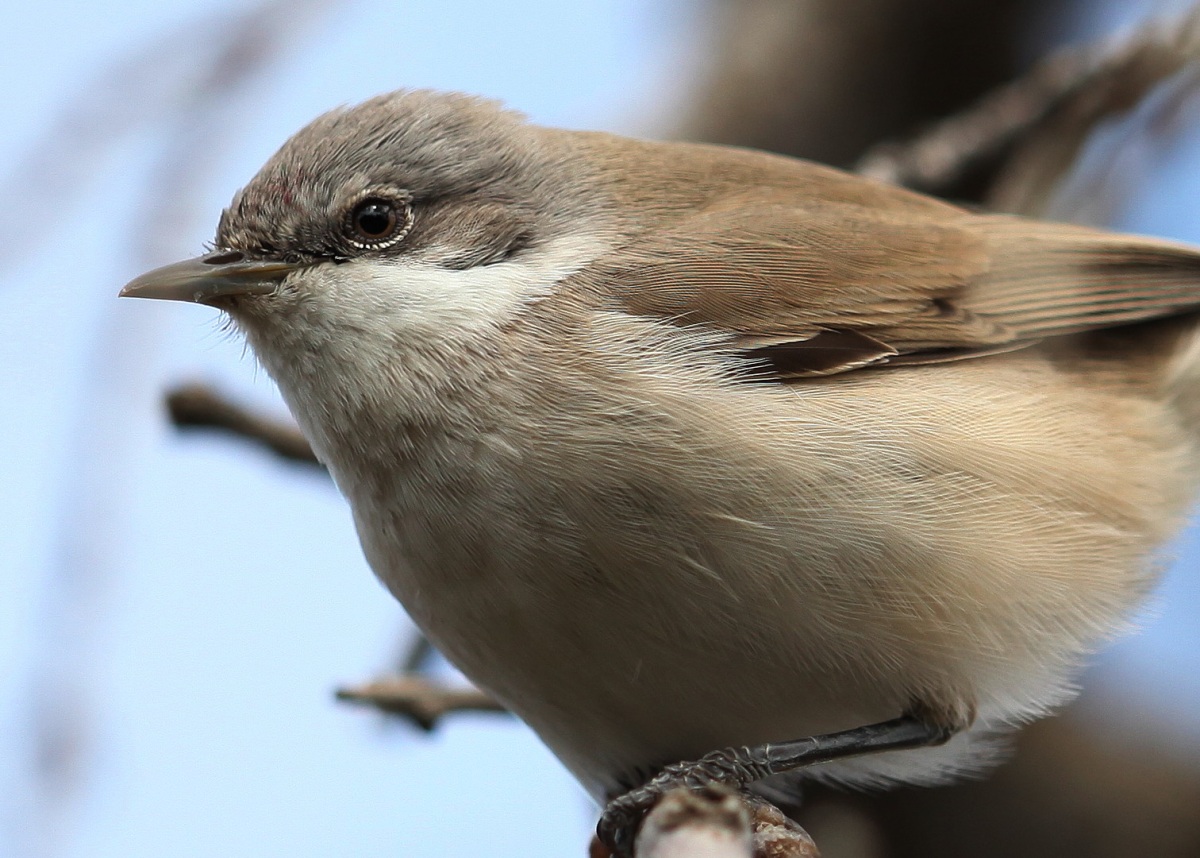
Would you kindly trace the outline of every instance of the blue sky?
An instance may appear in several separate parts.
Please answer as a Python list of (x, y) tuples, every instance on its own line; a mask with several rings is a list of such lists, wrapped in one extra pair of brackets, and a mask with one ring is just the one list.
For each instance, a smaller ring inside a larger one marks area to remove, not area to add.
[[(54, 856), (247, 855), (579, 855), (591, 825), (592, 811), (574, 783), (526, 729), (508, 719), (482, 715), (455, 719), (430, 738), (332, 702), (333, 686), (369, 677), (388, 666), (409, 626), (362, 561), (345, 506), (324, 479), (221, 439), (176, 435), (162, 420), (157, 393), (174, 381), (205, 379), (253, 404), (283, 412), (272, 386), (206, 308), (115, 300), (116, 289), (144, 265), (199, 251), (228, 197), (291, 132), (326, 108), (401, 86), (432, 86), (497, 96), (546, 123), (653, 134), (668, 128), (693, 65), (687, 34), (703, 24), (691, 2), (640, 0), (346, 3), (335, 8), (270, 74), (209, 125), (224, 148), (194, 152), (203, 187), (172, 225), (168, 248), (144, 248), (147, 179), (170, 132), (151, 117), (77, 170), (33, 171), (29, 152), (85, 86), (117, 59), (171, 38), (158, 87), (205, 52), (235, 4), (165, 0), (100, 4), (71, 1), (51, 5), (7, 4), (0, 12), (0, 73), (8, 118), (0, 146), (0, 186), (10, 189), (1, 212), (0, 418), (0, 761), (0, 843), (52, 845)], [(1111, 649), (1090, 681), (1104, 693), (1131, 700), (1200, 748), (1200, 542), (1187, 536), (1146, 632)], [(55, 669), (83, 678), (85, 783), (75, 810), (50, 824), (52, 836), (35, 838), (28, 791), (29, 699), (40, 677)], [(1200, 130), (1172, 152), (1121, 223), (1128, 228), (1200, 241)], [(117, 81), (91, 105), (107, 99), (131, 112), (156, 91)], [(82, 119), (62, 125), (52, 144), (85, 149), (87, 125)], [(101, 572), (66, 586), (64, 570), (95, 567)], [(1130, 14), (1134, 4), (1114, 4), (1105, 24)], [(63, 613), (64, 594), (74, 593), (85, 610)], [(159, 208), (172, 213), (170, 185)]]

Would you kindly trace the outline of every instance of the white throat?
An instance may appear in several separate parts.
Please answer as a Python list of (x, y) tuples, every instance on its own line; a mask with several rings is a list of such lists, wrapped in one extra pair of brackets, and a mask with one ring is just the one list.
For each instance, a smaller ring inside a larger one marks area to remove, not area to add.
[(351, 325), (364, 331), (385, 327), (388, 332), (432, 343), (503, 326), (529, 304), (550, 294), (556, 284), (588, 265), (607, 249), (607, 243), (594, 234), (571, 234), (501, 262), (464, 269), (448, 269), (429, 262), (408, 259), (357, 261), (317, 268), (305, 288), (317, 294), (328, 309), (332, 324)]
[(525, 309), (552, 293), (558, 283), (584, 268), (605, 252), (609, 244), (595, 232), (568, 235), (495, 264), (457, 270), (415, 260), (357, 260), (319, 265), (283, 287), (266, 315), (241, 321), (252, 347), (276, 383), (319, 455), (344, 447), (350, 434), (380, 438), (380, 427), (359, 426), (365, 415), (402, 424), (409, 419), (441, 412), (447, 407), (445, 391), (472, 389), (472, 379), (496, 364), (514, 346), (504, 331)]

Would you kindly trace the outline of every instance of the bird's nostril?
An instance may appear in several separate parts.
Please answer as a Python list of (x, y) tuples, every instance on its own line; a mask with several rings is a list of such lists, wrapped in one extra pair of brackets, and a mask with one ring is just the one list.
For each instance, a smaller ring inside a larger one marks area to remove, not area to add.
[(217, 265), (223, 265), (243, 261), (245, 255), (240, 251), (232, 250), (207, 255), (203, 260), (204, 264)]

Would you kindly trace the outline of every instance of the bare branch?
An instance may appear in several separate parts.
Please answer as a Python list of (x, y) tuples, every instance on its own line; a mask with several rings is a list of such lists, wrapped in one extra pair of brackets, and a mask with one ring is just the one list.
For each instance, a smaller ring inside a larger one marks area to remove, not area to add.
[(424, 634), (417, 630), (400, 660), (399, 669), (400, 674), (424, 674), (437, 653), (432, 644)]
[(182, 428), (202, 428), (219, 430), (254, 442), (286, 460), (321, 466), (308, 442), (293, 424), (257, 414), (231, 401), (209, 386), (197, 383), (175, 387), (166, 394), (166, 402), (173, 425)]
[[(700, 791), (676, 790), (665, 795), (650, 812), (642, 825), (635, 844), (636, 858), (782, 858), (820, 858), (814, 842), (802, 828), (771, 804), (751, 794), (736, 793), (723, 786), (713, 785)], [(592, 858), (608, 858), (609, 852), (595, 840), (590, 850)]]
[(872, 147), (856, 167), (863, 175), (929, 193), (940, 193), (957, 182), (979, 162), (998, 155), (1020, 137), (1027, 135), (1080, 89), (1087, 89), (1088, 83), (1100, 70), (1090, 59), (1089, 51), (1064, 50), (1043, 61), (1025, 76), (986, 95), (970, 108), (935, 124), (911, 140), (899, 142), (891, 141)]
[(1060, 180), (1075, 166), (1085, 141), (1102, 121), (1128, 112), (1140, 105), (1152, 90), (1182, 72), (1185, 79), (1165, 108), (1178, 110), (1200, 83), (1200, 74), (1195, 65), (1200, 56), (1200, 8), (1171, 23), (1158, 22), (1121, 37), (1083, 48), (1059, 51), (1022, 78), (987, 95), (971, 109), (944, 120), (909, 142), (884, 144), (871, 150), (857, 168), (863, 174), (932, 194), (951, 195), (969, 174), (982, 169), (989, 172), (985, 202), (992, 209), (1029, 214), (1044, 214)]
[(912, 134), (913, 129), (956, 112), (1021, 71), (1020, 59), (1036, 17), (1051, 16), (1078, 5), (1068, 0), (741, 0), (709, 0), (702, 8), (710, 37), (696, 55), (703, 63), (690, 78), (695, 81), (691, 106), (679, 124), (678, 137), (746, 146), (807, 158), (839, 166), (852, 166), (873, 143)]
[(646, 817), (636, 841), (635, 851), (638, 858), (750, 858), (753, 854), (750, 811), (745, 802), (735, 793), (723, 787), (715, 786), (702, 792), (675, 790), (664, 796)]
[(484, 692), (471, 687), (455, 688), (439, 684), (418, 675), (405, 675), (376, 680), (360, 686), (339, 689), (335, 694), (339, 700), (368, 704), (388, 714), (405, 717), (426, 731), (431, 731), (446, 714), (457, 712), (476, 712), (507, 713), (507, 709)]
[(788, 817), (776, 806), (756, 796), (748, 795), (743, 798), (750, 807), (754, 854), (755, 858), (819, 858), (819, 851), (814, 841), (798, 823)]

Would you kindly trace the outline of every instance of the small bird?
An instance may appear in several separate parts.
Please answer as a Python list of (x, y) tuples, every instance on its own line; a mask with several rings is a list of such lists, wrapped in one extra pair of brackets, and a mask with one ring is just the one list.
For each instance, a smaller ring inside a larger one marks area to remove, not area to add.
[(536, 126), (493, 102), (457, 94), (405, 90), (324, 114), (291, 138), (224, 210), (211, 253), (139, 276), (121, 294), (198, 302), (224, 310), (244, 334), (351, 506), (364, 553), (378, 576), (451, 662), (527, 722), (593, 795), (613, 799), (600, 830), (618, 848), (661, 789), (715, 779), (780, 795), (806, 776), (853, 785), (939, 781), (986, 759), (991, 734), (1041, 715), (1071, 696), (1073, 675), (1090, 651), (1124, 628), (1154, 582), (1162, 546), (1181, 526), (1200, 474), (1200, 250), (1172, 242), (968, 210), (814, 163), (738, 148), (647, 141)]

